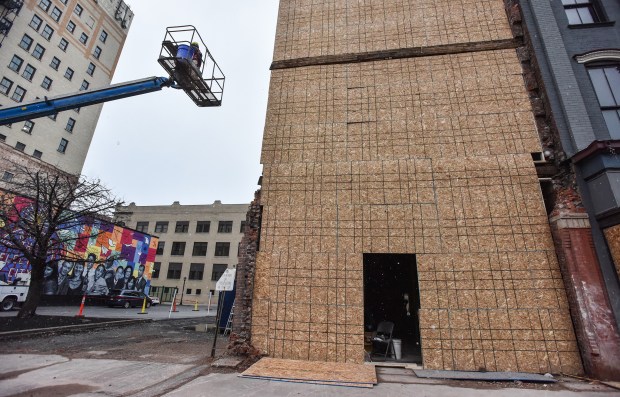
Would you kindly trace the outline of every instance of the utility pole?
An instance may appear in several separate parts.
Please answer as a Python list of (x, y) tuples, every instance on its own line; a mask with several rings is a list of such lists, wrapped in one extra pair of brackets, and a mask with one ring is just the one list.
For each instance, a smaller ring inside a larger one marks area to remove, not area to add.
[(180, 305), (183, 305), (183, 298), (185, 289), (186, 277), (184, 277), (183, 280), (182, 295), (181, 293)]

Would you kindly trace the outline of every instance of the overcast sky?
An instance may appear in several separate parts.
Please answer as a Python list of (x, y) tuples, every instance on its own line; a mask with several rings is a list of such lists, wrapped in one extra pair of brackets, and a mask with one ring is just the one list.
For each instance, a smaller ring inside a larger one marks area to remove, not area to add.
[(262, 168), (259, 161), (265, 117), (277, 14), (278, 0), (247, 0), (225, 1), (201, 0), (126, 0), (135, 15), (112, 83), (128, 81), (151, 76), (167, 76), (157, 61), (166, 26), (194, 25), (226, 77), (222, 107), (198, 108), (184, 92), (168, 88), (158, 92), (105, 103), (83, 170), (88, 177), (98, 178), (126, 203), (134, 202), (138, 205), (168, 205), (175, 201), (185, 204), (210, 204), (217, 199), (227, 204), (248, 203), (252, 200)]

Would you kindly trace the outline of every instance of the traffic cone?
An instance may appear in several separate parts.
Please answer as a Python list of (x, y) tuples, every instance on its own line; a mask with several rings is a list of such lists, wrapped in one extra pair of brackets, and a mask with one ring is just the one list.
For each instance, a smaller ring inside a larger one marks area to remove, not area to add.
[(195, 302), (194, 309), (191, 311), (199, 311), (198, 307), (198, 303), (197, 298)]
[(146, 312), (146, 298), (144, 298), (141, 312), (137, 313), (140, 314), (148, 314), (148, 312)]
[(86, 296), (84, 293), (79, 310), (75, 317), (84, 317), (83, 311), (84, 309)]
[(176, 307), (176, 297), (173, 301), (172, 312), (178, 312), (177, 308)]

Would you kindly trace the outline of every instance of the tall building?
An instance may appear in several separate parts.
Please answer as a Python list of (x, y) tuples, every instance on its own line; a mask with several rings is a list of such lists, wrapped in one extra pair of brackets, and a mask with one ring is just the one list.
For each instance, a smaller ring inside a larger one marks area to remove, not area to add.
[(184, 304), (196, 303), (203, 304), (208, 303), (210, 291), (213, 296), (212, 302), (216, 302), (215, 285), (226, 269), (235, 268), (238, 262), (238, 248), (243, 235), (248, 204), (222, 204), (219, 200), (210, 205), (180, 205), (178, 201), (168, 206), (138, 206), (133, 203), (127, 206), (119, 206), (115, 213), (115, 221), (142, 232), (159, 237), (159, 241), (152, 275), (150, 294), (160, 297), (164, 301), (171, 301), (175, 290), (178, 290), (177, 300), (183, 299)]
[(585, 368), (589, 375), (599, 378), (620, 378), (620, 237), (620, 86), (620, 27), (617, 22), (620, 17), (620, 3), (612, 0), (564, 1), (543, 2), (532, 0), (520, 0), (520, 4), (526, 33), (526, 50), (521, 58), (534, 60), (529, 95), (538, 95), (544, 104), (537, 113), (537, 122), (545, 126), (543, 137), (544, 151), (557, 167), (548, 175), (554, 186), (546, 191), (555, 238), (569, 293), (569, 301)]
[[(134, 14), (123, 0), (5, 0), (0, 2), (0, 14), (4, 28), (0, 30), (0, 106), (11, 106), (41, 98), (109, 85), (111, 81)], [(14, 155), (11, 151), (17, 151), (42, 161), (68, 173), (77, 174), (81, 172), (102, 107), (101, 104), (63, 112), (51, 117), (45, 117), (0, 127), (0, 153), (3, 158)]]
[(522, 43), (512, 29), (503, 1), (442, 0), (341, 2), (330, 0), (305, 2), (282, 0), (280, 4), (262, 154), (262, 224), (253, 286), (251, 343), (269, 356), (306, 360), (362, 362), (370, 348), (368, 337), (381, 321), (394, 322), (394, 336), (402, 341), (402, 359), (436, 369), (581, 373), (582, 366), (571, 320), (565, 288), (546, 213), (535, 164), (544, 160), (518, 53)]

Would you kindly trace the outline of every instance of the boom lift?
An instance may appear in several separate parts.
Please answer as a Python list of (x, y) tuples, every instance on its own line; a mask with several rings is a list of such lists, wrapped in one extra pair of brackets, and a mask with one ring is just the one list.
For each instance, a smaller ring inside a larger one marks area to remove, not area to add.
[[(197, 106), (204, 107), (221, 106), (222, 101), (225, 77), (194, 26), (186, 25), (167, 28), (161, 49), (158, 61), (170, 77), (152, 77), (116, 84), (110, 86), (61, 95), (49, 98), (45, 97), (36, 101), (11, 107), (0, 107), (0, 125), (4, 125), (51, 115), (68, 110), (119, 99), (158, 91), (165, 87), (181, 89), (188, 95)], [(197, 43), (201, 44), (204, 51), (197, 67), (195, 57)]]

